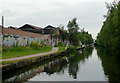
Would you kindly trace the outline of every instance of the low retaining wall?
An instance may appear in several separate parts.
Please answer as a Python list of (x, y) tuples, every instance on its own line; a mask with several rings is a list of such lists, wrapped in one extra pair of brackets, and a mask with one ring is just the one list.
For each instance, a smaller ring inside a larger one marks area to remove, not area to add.
[(78, 50), (85, 48), (86, 47), (80, 47), (78, 48), (75, 49)]
[(32, 65), (32, 64), (44, 62), (44, 61), (49, 60), (55, 58), (59, 56), (64, 56), (69, 54), (67, 54), (69, 50), (68, 48), (66, 51), (53, 54), (49, 55), (51, 54), (47, 55), (38, 57), (31, 59), (21, 61), (13, 63), (6, 65), (2, 66), (2, 72), (8, 72), (13, 71), (20, 68)]

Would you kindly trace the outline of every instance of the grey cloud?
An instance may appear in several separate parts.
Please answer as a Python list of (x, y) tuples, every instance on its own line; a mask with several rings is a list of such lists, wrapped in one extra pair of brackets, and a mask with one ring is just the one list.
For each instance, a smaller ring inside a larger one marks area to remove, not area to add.
[[(93, 34), (97, 34), (100, 29), (102, 25), (103, 19), (104, 21), (103, 15), (106, 14), (106, 10), (104, 2), (90, 2), (86, 3), (82, 2), (71, 4), (66, 3), (62, 2), (51, 2), (51, 3), (47, 5), (51, 5), (45, 8), (45, 6), (44, 4), (39, 4), (42, 5), (44, 5), (43, 9), (42, 6), (39, 7), (39, 6), (34, 7), (31, 3), (26, 5), (24, 3), (23, 5), (21, 4), (22, 7), (18, 7), (22, 9), (10, 10), (3, 11), (5, 12), (3, 13), (7, 16), (5, 17), (7, 22), (6, 21), (6, 26), (12, 25), (14, 26), (18, 26), (18, 27), (26, 23), (28, 23), (43, 27), (44, 27), (48, 24), (52, 24), (54, 26), (59, 26), (61, 24), (65, 26), (65, 28), (69, 20), (73, 19), (75, 16), (78, 20), (78, 24), (79, 22), (80, 27), (85, 27), (85, 29), (89, 31)], [(31, 4), (31, 8), (30, 6)]]

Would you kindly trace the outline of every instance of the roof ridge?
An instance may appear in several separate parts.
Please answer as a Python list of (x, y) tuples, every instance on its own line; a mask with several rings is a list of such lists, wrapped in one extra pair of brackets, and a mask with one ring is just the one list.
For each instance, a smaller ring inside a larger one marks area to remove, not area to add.
[(35, 28), (41, 29), (41, 27), (38, 27), (34, 25), (28, 24), (26, 25), (29, 25)]
[(9, 28), (3, 28), (3, 32), (5, 32), (2, 34), (7, 34), (5, 33), (10, 34), (18, 35), (22, 36), (35, 37), (39, 38), (42, 37), (42, 34), (35, 33), (23, 31), (22, 30), (18, 30)]

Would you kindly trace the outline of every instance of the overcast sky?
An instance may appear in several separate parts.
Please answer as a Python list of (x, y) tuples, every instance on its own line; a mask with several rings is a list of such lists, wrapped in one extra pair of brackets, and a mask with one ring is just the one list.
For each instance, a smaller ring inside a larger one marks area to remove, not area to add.
[(11, 26), (19, 27), (27, 23), (27, 24), (31, 24), (37, 26), (42, 27), (42, 28), (48, 25), (49, 24), (57, 27), (58, 26), (61, 24), (66, 27), (69, 20), (72, 20), (75, 16), (77, 19), (77, 21), (81, 29), (82, 28), (84, 27), (85, 29), (86, 30), (93, 35), (94, 38), (100, 30), (103, 22), (104, 20), (103, 15), (106, 15), (107, 10), (105, 4), (105, 2), (111, 2), (114, 0), (2, 0), (0, 1), (2, 5), (1, 4), (0, 14), (3, 15), (4, 15), (5, 21), (5, 25), (6, 27)]

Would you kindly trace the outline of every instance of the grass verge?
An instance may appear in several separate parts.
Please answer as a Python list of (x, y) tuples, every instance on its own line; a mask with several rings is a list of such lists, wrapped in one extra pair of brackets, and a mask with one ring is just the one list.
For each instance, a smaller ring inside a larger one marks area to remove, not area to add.
[[(2, 65), (5, 65), (17, 62), (21, 61), (26, 60), (32, 59), (45, 56), (48, 55), (54, 54), (65, 51), (65, 47), (64, 46), (60, 46), (57, 48), (59, 48), (57, 52), (52, 53), (40, 56), (33, 57), (24, 59), (17, 60), (7, 61), (2, 61)], [(51, 46), (51, 48), (52, 48), (52, 47)]]
[(7, 59), (11, 58), (20, 57), (33, 54), (41, 53), (48, 52), (52, 50), (52, 47), (51, 46), (47, 47), (44, 47), (37, 50), (31, 47), (27, 47), (23, 46), (25, 47), (22, 46), (22, 47), (8, 48), (5, 49), (4, 47), (2, 54), (2, 59)]

